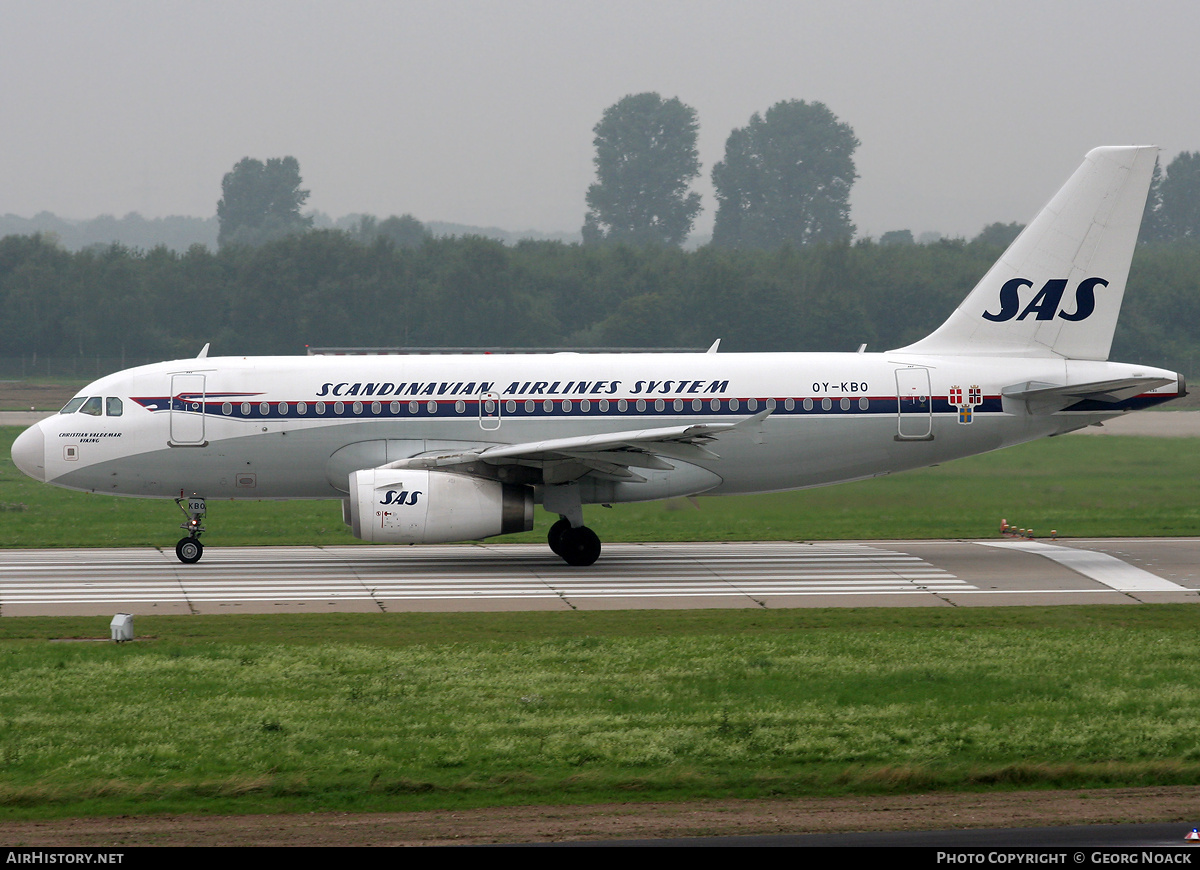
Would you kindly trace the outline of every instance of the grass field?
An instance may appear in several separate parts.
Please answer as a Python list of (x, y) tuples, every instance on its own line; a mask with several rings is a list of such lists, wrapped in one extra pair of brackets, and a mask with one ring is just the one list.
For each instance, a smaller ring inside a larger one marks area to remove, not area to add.
[(321, 616), (139, 617), (135, 644), (53, 643), (48, 638), (95, 633), (97, 619), (0, 620), (0, 818), (160, 812), (373, 811), (496, 805), (1010, 788), (1188, 784), (1200, 778), (1200, 669), (1195, 668), (1196, 614), (1192, 605), (1114, 607), (490, 614), (348, 614)]
[[(845, 485), (772, 495), (697, 499), (698, 510), (687, 500), (586, 508), (586, 520), (605, 541), (904, 539), (919, 538), (978, 538), (996, 535), (1001, 518), (1046, 537), (1053, 528), (1063, 537), (1200, 535), (1200, 505), (1194, 484), (1200, 476), (1200, 439), (1068, 436), (1048, 439), (923, 470)], [(27, 479), (12, 464), (8, 449), (20, 429), (0, 427), (0, 547), (174, 546), (182, 516), (172, 501), (120, 498), (65, 491)], [(340, 502), (209, 502), (206, 544), (214, 546), (357, 543), (341, 520)], [(502, 539), (509, 541), (544, 541), (551, 517), (539, 509), (535, 531)]]
[[(166, 812), (364, 811), (491, 805), (974, 789), (1192, 784), (1200, 780), (1200, 671), (1194, 662), (1200, 615), (1192, 604), (1119, 607), (427, 614), (334, 614), (319, 616), (138, 617), (136, 644), (58, 642), (63, 638), (107, 636), (107, 618), (0, 619), (0, 818)], [(588, 509), (588, 522), (607, 540), (818, 539), (994, 536), (1000, 519), (1066, 536), (1199, 534), (1200, 512), (1194, 492), (1200, 461), (1195, 439), (1064, 437), (886, 479), (789, 494), (640, 505)], [(180, 517), (173, 503), (70, 493), (24, 479), (7, 456), (16, 429), (0, 430), (0, 546), (173, 546)], [(335, 503), (212, 502), (207, 544), (353, 543)], [(511, 539), (544, 540), (547, 516), (539, 514), (539, 531)]]

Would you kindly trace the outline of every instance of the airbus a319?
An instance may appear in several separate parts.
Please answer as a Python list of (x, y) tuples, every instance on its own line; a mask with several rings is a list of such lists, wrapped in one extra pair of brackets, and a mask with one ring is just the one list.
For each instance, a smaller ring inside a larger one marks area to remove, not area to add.
[(880, 353), (726, 353), (630, 354), (503, 354), (271, 357), (200, 357), (133, 368), (92, 382), (55, 415), (23, 431), (11, 448), (15, 464), (30, 477), (70, 489), (117, 495), (176, 499), (186, 512), (185, 535), (175, 547), (181, 562), (199, 561), (206, 499), (339, 499), (355, 536), (372, 542), (433, 543), (478, 539), (532, 529), (535, 503), (559, 517), (549, 531), (548, 546), (570, 565), (589, 566), (600, 556), (601, 542), (584, 523), (584, 506), (691, 496), (778, 491), (831, 484), (927, 466), (1093, 425), (1186, 394), (1183, 376), (1167, 370), (1107, 361), (1158, 149), (1151, 147), (1096, 148), (941, 326), (916, 344)]

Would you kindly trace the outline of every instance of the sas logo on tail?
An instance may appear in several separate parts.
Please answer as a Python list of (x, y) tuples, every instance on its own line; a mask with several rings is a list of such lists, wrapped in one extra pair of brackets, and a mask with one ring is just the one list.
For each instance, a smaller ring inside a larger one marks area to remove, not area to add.
[(984, 311), (983, 318), (996, 322), (1005, 322), (1013, 319), (1022, 320), (1033, 314), (1036, 320), (1052, 320), (1055, 316), (1068, 321), (1083, 321), (1094, 313), (1096, 303), (1095, 292), (1098, 287), (1107, 287), (1108, 281), (1094, 276), (1080, 282), (1074, 293), (1074, 311), (1060, 310), (1060, 304), (1068, 283), (1066, 279), (1049, 279), (1022, 311), (1018, 291), (1023, 287), (1033, 288), (1033, 282), (1023, 278), (1015, 278), (1007, 281), (999, 291), (1000, 312)]
[(379, 503), (382, 505), (415, 505), (423, 491), (414, 491), (412, 492), (404, 491), (388, 490), (384, 497)]

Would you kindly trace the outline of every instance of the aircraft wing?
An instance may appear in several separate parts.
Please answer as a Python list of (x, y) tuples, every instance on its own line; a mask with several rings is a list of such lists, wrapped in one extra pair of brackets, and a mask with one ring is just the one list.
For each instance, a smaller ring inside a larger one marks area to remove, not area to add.
[(1092, 401), (1115, 405), (1141, 394), (1174, 383), (1168, 379), (1145, 377), (1134, 377), (1064, 386), (1035, 382), (1028, 382), (1003, 388), (1001, 392), (1004, 398), (1026, 402), (1030, 414), (1038, 415), (1055, 413), (1083, 401)]
[(687, 463), (720, 457), (706, 446), (726, 433), (761, 422), (772, 412), (767, 410), (733, 423), (705, 423), (551, 439), (507, 445), (484, 445), (462, 451), (430, 453), (389, 463), (383, 468), (450, 469), (472, 473), (477, 462), (489, 465), (522, 465), (542, 468), (544, 483), (566, 482), (590, 473), (605, 478), (630, 482), (644, 479), (631, 468), (670, 470), (674, 468), (665, 459), (676, 459)]

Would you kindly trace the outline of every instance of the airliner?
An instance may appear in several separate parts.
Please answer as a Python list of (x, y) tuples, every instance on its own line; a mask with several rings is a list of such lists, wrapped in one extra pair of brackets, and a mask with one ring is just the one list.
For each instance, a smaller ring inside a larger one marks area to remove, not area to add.
[(1187, 394), (1184, 377), (1174, 371), (1107, 361), (1157, 153), (1153, 146), (1097, 147), (939, 328), (913, 345), (878, 353), (720, 353), (718, 340), (707, 352), (208, 357), (206, 345), (198, 357), (137, 367), (95, 380), (54, 415), (23, 431), (11, 449), (16, 467), (37, 480), (80, 491), (176, 500), (185, 517), (176, 553), (184, 564), (200, 560), (207, 499), (339, 499), (353, 535), (370, 542), (425, 544), (472, 540), (532, 529), (536, 503), (559, 518), (548, 531), (549, 548), (571, 566), (591, 566), (600, 555), (601, 540), (584, 522), (584, 506), (706, 495), (759, 493), (819, 486), (923, 467), (1089, 426)]

